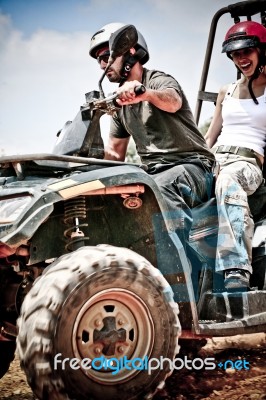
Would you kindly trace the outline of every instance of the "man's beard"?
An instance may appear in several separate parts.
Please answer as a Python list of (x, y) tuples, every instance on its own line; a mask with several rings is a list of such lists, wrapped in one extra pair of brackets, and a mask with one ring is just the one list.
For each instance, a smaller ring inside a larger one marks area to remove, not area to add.
[(119, 83), (121, 79), (121, 76), (115, 72), (114, 74), (113, 72), (113, 74), (109, 76), (107, 75), (108, 78), (110, 82), (115, 83)]
[[(115, 67), (115, 70), (112, 66), (108, 69), (107, 74), (107, 76), (110, 82), (114, 83), (118, 83), (120, 82), (122, 78), (121, 74), (123, 69), (123, 61), (121, 60), (120, 64)], [(109, 70), (111, 73), (111, 75), (109, 77), (108, 72)]]

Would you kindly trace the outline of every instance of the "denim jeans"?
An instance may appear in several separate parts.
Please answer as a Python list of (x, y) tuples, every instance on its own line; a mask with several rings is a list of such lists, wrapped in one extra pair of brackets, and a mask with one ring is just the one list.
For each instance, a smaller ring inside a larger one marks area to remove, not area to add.
[(251, 264), (252, 258), (252, 241), (254, 230), (254, 223), (250, 211), (248, 201), (248, 196), (254, 193), (263, 181), (262, 171), (257, 164), (255, 159), (227, 153), (223, 154), (215, 153), (216, 159), (220, 165), (220, 171), (216, 183), (216, 194), (219, 225), (218, 232), (218, 239), (216, 257), (216, 271), (223, 271), (227, 269), (242, 269), (252, 273), (252, 268)]
[(192, 219), (191, 208), (192, 208), (206, 201), (211, 197), (212, 191), (213, 181), (212, 164), (209, 160), (195, 156), (181, 161), (175, 165), (167, 168), (166, 164), (159, 166), (157, 164), (156, 169), (152, 170), (152, 176), (156, 182), (166, 202), (169, 211), (166, 218), (171, 218), (174, 224), (176, 232), (185, 248), (188, 238), (192, 223)]

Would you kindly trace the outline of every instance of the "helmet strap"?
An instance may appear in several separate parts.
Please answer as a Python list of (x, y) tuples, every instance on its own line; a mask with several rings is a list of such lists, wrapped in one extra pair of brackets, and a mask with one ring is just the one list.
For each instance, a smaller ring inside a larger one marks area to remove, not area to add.
[(255, 72), (251, 78), (250, 79), (248, 83), (248, 86), (249, 92), (255, 104), (258, 105), (258, 101), (254, 94), (252, 87), (252, 84), (253, 80), (257, 78), (259, 74), (258, 67)]
[(142, 49), (138, 49), (135, 54), (130, 54), (132, 53), (128, 52), (124, 55), (123, 65), (122, 68), (120, 72), (121, 79), (120, 80), (119, 86), (121, 86), (128, 78), (132, 69), (137, 62), (139, 62), (145, 53)]
[(261, 49), (261, 51), (259, 57), (259, 61), (257, 66), (253, 75), (249, 81), (248, 86), (249, 91), (252, 98), (256, 105), (258, 102), (253, 92), (252, 88), (252, 84), (253, 80), (258, 78), (260, 74), (264, 71), (264, 67), (266, 63), (266, 59), (264, 49)]

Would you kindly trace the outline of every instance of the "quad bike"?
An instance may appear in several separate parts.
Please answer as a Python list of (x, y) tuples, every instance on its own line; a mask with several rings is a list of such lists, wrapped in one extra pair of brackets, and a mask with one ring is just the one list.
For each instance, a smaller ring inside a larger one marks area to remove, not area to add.
[[(4, 375), (14, 356), (16, 337), (18, 353), (29, 384), (38, 399), (147, 399), (152, 397), (173, 371), (168, 362), (163, 368), (143, 369), (123, 366), (114, 374), (113, 363), (128, 360), (175, 359), (180, 345), (201, 344), (208, 337), (233, 335), (266, 331), (265, 243), (266, 235), (266, 190), (263, 186), (249, 199), (256, 226), (254, 238), (252, 288), (245, 292), (226, 292), (221, 277), (214, 272), (215, 253), (217, 236), (217, 211), (215, 198), (193, 210), (194, 220), (187, 253), (178, 237), (163, 198), (155, 182), (142, 165), (103, 160), (103, 143), (100, 136), (99, 121), (103, 113), (112, 114), (118, 111), (114, 96), (105, 97), (101, 85), (104, 73), (99, 83), (99, 90), (86, 95), (86, 101), (73, 121), (66, 123), (59, 135), (53, 153), (2, 157), (0, 173), (1, 188), (0, 199), (0, 327), (1, 363), (0, 374)], [(234, 19), (244, 15), (248, 17), (259, 13), (265, 18), (265, 0), (237, 3), (222, 10), (215, 15), (210, 34), (210, 42), (214, 36), (218, 17), (229, 11)], [(137, 32), (131, 24), (113, 34), (110, 41), (111, 54), (106, 71), (116, 57), (123, 54), (137, 42)], [(199, 102), (215, 97), (204, 91), (206, 68), (199, 94)]]

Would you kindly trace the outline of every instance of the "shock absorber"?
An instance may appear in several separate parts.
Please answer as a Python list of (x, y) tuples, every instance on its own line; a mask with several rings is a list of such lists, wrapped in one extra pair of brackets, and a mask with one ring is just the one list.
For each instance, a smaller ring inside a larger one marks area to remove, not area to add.
[(85, 242), (89, 242), (89, 237), (85, 236), (84, 232), (79, 228), (87, 226), (89, 225), (86, 223), (82, 223), (79, 221), (87, 219), (86, 204), (86, 200), (85, 196), (81, 196), (71, 199), (65, 201), (64, 206), (64, 223), (69, 227), (64, 231), (64, 235), (68, 242), (65, 247), (67, 251), (72, 251), (77, 249), (85, 245)]

